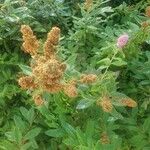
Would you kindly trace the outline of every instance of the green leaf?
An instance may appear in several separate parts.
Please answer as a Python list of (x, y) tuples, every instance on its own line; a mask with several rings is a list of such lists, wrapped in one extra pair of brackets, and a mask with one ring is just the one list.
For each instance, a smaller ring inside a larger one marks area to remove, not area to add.
[(127, 65), (127, 62), (124, 61), (120, 58), (114, 58), (114, 62), (113, 60), (112, 65), (119, 66), (123, 66)]
[(30, 75), (28, 76), (32, 75), (32, 71), (30, 67), (25, 65), (19, 65), (19, 66), (25, 75)]
[(45, 132), (46, 135), (53, 137), (63, 137), (65, 134), (64, 130), (60, 128), (58, 129), (51, 129)]
[(91, 106), (95, 101), (95, 100), (86, 99), (82, 99), (81, 102), (80, 100), (76, 108), (77, 109), (85, 109)]
[(16, 127), (13, 133), (14, 135), (15, 141), (19, 144), (21, 144), (22, 138), (22, 134), (18, 127)]
[(22, 119), (20, 119), (22, 118), (18, 116), (14, 116), (14, 120), (16, 127), (17, 127), (23, 132), (25, 128), (25, 125)]
[(21, 114), (26, 118), (24, 119), (28, 120), (28, 110), (26, 108), (22, 107), (20, 108)]
[(109, 58), (105, 58), (97, 62), (98, 65), (107, 66), (109, 66), (111, 64), (111, 60)]
[(35, 138), (41, 131), (41, 129), (39, 128), (35, 128), (31, 130), (24, 136), (24, 140), (25, 138), (26, 140)]
[(35, 116), (34, 109), (32, 107), (28, 112), (28, 120), (31, 126), (32, 122), (33, 124), (34, 118), (34, 114)]

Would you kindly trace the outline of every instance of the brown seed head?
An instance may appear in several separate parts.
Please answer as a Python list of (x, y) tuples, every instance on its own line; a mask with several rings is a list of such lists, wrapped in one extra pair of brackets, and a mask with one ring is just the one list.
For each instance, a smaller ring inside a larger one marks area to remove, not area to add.
[(36, 84), (34, 82), (33, 77), (29, 76), (25, 76), (21, 77), (18, 81), (18, 82), (22, 89), (25, 89), (36, 88)]
[(64, 92), (68, 97), (73, 98), (77, 97), (78, 96), (78, 92), (76, 86), (74, 82), (72, 84), (71, 82), (65, 85), (64, 86), (63, 88)]
[(137, 103), (133, 100), (129, 98), (127, 99), (122, 99), (122, 104), (125, 106), (132, 107), (136, 107), (137, 105)]
[(56, 45), (57, 45), (59, 41), (60, 33), (60, 29), (57, 27), (53, 27), (49, 33), (48, 32), (47, 41), (49, 41), (51, 44)]
[(39, 47), (39, 43), (37, 39), (36, 40), (36, 36), (33, 35), (33, 32), (31, 28), (27, 25), (22, 25), (21, 27), (21, 31), (23, 35), (23, 39), (24, 43), (22, 44), (23, 50), (27, 53), (31, 53), (29, 54), (33, 55), (37, 54), (37, 50)]
[(89, 10), (93, 4), (93, 0), (85, 0), (84, 7), (86, 10)]
[(44, 104), (44, 101), (40, 95), (35, 95), (37, 96), (33, 96), (33, 100), (34, 100), (36, 106), (40, 106)]
[(98, 106), (99, 104), (102, 108), (104, 112), (111, 112), (113, 108), (113, 106), (109, 97), (105, 96), (101, 99), (103, 100), (99, 100), (97, 103)]
[(150, 6), (147, 7), (145, 12), (146, 16), (150, 17)]
[(94, 74), (91, 74), (87, 75), (82, 75), (80, 81), (82, 83), (90, 84), (91, 83), (96, 82), (97, 78), (98, 77)]
[(110, 140), (106, 132), (103, 132), (101, 136), (100, 140), (102, 144), (109, 144), (110, 142)]
[(51, 93), (57, 93), (61, 91), (62, 90), (62, 86), (61, 83), (58, 82), (54, 80), (53, 82), (52, 80), (52, 84), (46, 84), (48, 83), (43, 84), (43, 89), (48, 92)]

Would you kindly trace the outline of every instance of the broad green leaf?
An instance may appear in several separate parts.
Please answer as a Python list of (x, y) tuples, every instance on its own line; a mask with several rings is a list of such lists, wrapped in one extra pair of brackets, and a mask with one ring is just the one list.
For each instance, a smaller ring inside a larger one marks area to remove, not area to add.
[(31, 123), (32, 125), (34, 118), (34, 113), (35, 115), (34, 110), (32, 107), (28, 112), (28, 120), (31, 126)]
[(32, 139), (36, 137), (41, 131), (41, 129), (39, 128), (35, 128), (31, 130), (24, 136), (24, 139), (28, 139), (26, 140), (31, 139)]
[(21, 113), (25, 118), (27, 121), (28, 119), (28, 111), (25, 107), (21, 107), (20, 109)]
[(85, 99), (83, 99), (80, 101), (79, 102), (77, 105), (76, 109), (85, 109), (91, 106), (95, 101), (96, 100)]
[(32, 71), (30, 67), (25, 65), (19, 65), (19, 66), (25, 75), (30, 75), (28, 76), (32, 75)]
[(20, 131), (18, 127), (15, 127), (15, 130), (13, 132), (15, 140), (18, 144), (21, 144), (22, 140), (22, 136), (21, 129)]
[(126, 62), (120, 58), (115, 58), (112, 63), (112, 65), (119, 66), (123, 66), (127, 65), (127, 62)]
[(63, 137), (65, 134), (64, 130), (60, 128), (58, 129), (51, 129), (45, 132), (46, 135), (53, 137)]
[(111, 64), (111, 60), (109, 58), (105, 58), (97, 62), (98, 65), (107, 66), (109, 66)]
[(25, 124), (21, 118), (20, 116), (14, 116), (14, 121), (17, 128), (18, 128), (23, 132), (25, 128)]

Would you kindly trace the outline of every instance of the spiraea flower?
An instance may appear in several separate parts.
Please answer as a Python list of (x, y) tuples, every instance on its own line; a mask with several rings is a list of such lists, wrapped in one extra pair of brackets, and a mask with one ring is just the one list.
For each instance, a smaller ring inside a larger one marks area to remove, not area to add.
[[(21, 27), (21, 31), (23, 34), (24, 43), (25, 43), (29, 44), (31, 48), (26, 50), (27, 51), (28, 50), (28, 52), (33, 54), (33, 52), (37, 54), (36, 55), (32, 55), (32, 60), (30, 64), (32, 66), (30, 66), (32, 70), (32, 77), (30, 76), (20, 77), (19, 82), (20, 86), (24, 89), (30, 89), (34, 87), (36, 88), (33, 90), (39, 90), (43, 92), (54, 93), (61, 92), (59, 91), (63, 90), (65, 94), (72, 98), (77, 96), (78, 94), (75, 80), (72, 80), (67, 83), (64, 84), (63, 79), (64, 73), (66, 69), (66, 64), (60, 61), (56, 56), (56, 47), (58, 43), (60, 34), (60, 29), (57, 27), (53, 27), (51, 31), (48, 33), (46, 42), (45, 43), (43, 49), (44, 54), (38, 54), (34, 51), (31, 52), (31, 51), (32, 47), (34, 50), (34, 44), (30, 44), (32, 43), (31, 37), (34, 37), (33, 33), (30, 27), (25, 25)], [(41, 95), (32, 96), (34, 101), (37, 106), (41, 105), (44, 103), (42, 97), (41, 98), (42, 92)]]
[(19, 78), (18, 82), (22, 89), (31, 89), (36, 88), (36, 83), (35, 85), (33, 77), (29, 76), (24, 76), (20, 78)]
[(122, 99), (122, 101), (121, 101), (124, 106), (132, 107), (136, 107), (137, 105), (137, 103), (133, 100), (130, 98), (125, 98), (127, 99)]
[(74, 98), (78, 96), (78, 92), (76, 87), (76, 83), (75, 80), (73, 80), (63, 86), (63, 90), (66, 95), (71, 98)]
[(113, 106), (111, 100), (108, 96), (104, 96), (104, 97), (101, 98), (103, 99), (98, 100), (97, 105), (101, 106), (104, 112), (111, 112), (113, 108)]
[(56, 47), (54, 47), (58, 44), (60, 35), (60, 29), (57, 27), (53, 27), (51, 31), (48, 33), (46, 43), (45, 41), (44, 48), (44, 52), (46, 57), (49, 58), (54, 56), (56, 51)]
[(33, 32), (31, 28), (27, 25), (22, 25), (21, 27), (21, 31), (23, 35), (23, 41), (24, 41), (22, 45), (24, 52), (28, 53), (32, 55), (38, 54), (37, 53), (37, 51), (39, 47), (39, 43), (36, 37), (36, 36), (33, 35)]
[(97, 78), (97, 75), (93, 74), (89, 74), (87, 75), (85, 74), (81, 76), (80, 81), (82, 83), (83, 83), (87, 84), (96, 82)]
[(146, 16), (150, 17), (150, 6), (148, 6), (145, 11)]
[(124, 34), (120, 36), (117, 40), (117, 47), (119, 48), (123, 48), (128, 42), (129, 36), (126, 34)]

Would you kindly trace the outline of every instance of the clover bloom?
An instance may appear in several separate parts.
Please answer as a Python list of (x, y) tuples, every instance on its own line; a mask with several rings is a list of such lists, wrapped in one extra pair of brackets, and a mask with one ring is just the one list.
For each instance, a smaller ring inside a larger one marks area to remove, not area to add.
[(120, 36), (117, 40), (117, 46), (120, 48), (122, 48), (127, 44), (129, 37), (127, 34), (124, 34)]

